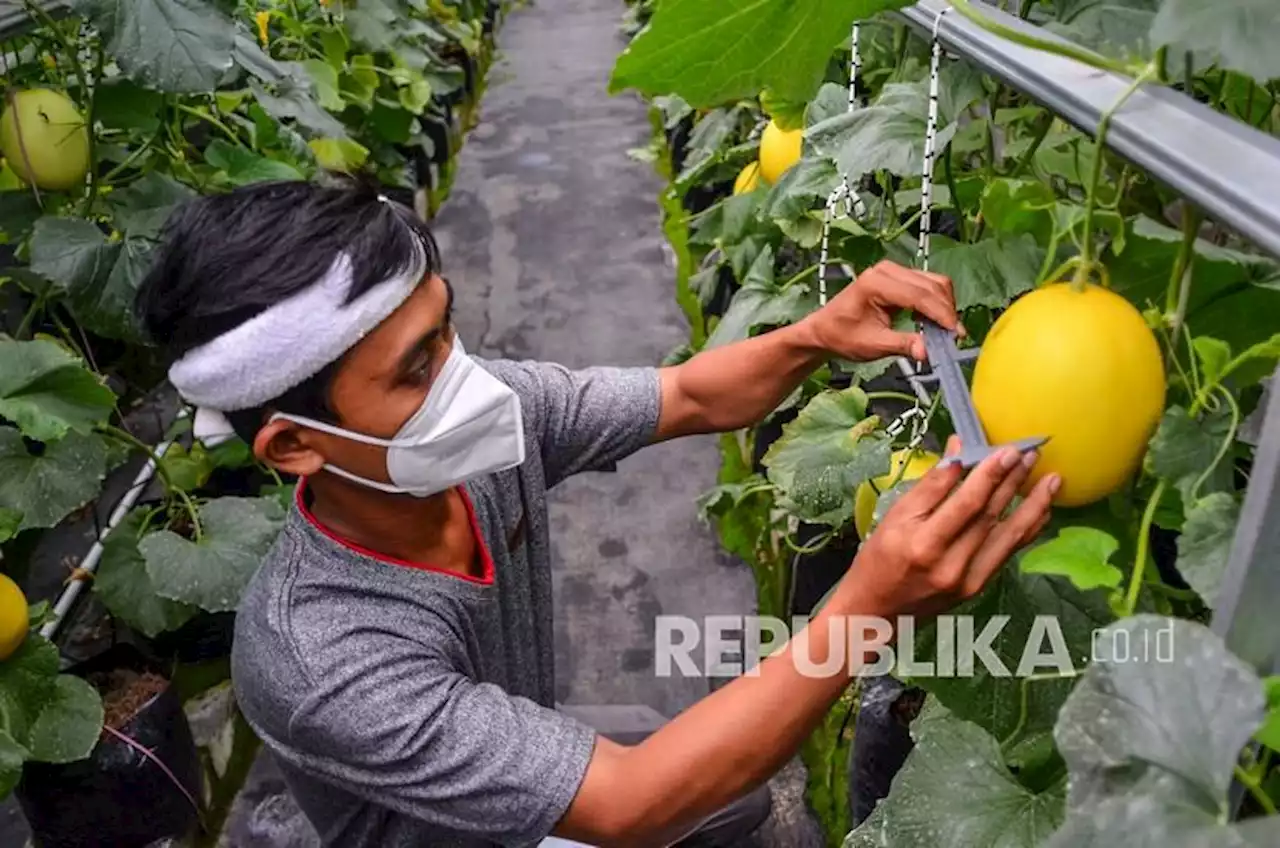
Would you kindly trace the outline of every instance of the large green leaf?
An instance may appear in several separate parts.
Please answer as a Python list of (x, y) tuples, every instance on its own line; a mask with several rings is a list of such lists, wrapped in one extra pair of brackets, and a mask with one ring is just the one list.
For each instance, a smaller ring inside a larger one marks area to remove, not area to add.
[(56, 646), (33, 632), (9, 658), (0, 663), (0, 724), (9, 740), (0, 738), (0, 786), (13, 777), (8, 772), (17, 754), (21, 759), (53, 763), (66, 763), (86, 757), (96, 744), (103, 720), (103, 708), (97, 691), (84, 680), (59, 673), (59, 656)]
[(804, 158), (794, 167), (788, 170), (769, 190), (762, 209), (763, 214), (772, 219), (792, 219), (804, 214), (816, 205), (822, 205), (839, 182), (834, 164), (828, 159)]
[[(65, 295), (77, 320), (87, 328), (104, 336), (133, 341), (140, 339), (140, 329), (132, 308), (138, 286), (146, 272), (154, 244), (148, 239), (129, 238), (112, 242), (91, 222), (81, 219), (45, 217), (36, 222), (31, 241), (31, 270), (49, 280), (57, 291)], [(144, 215), (132, 220), (150, 225), (155, 219)]]
[(100, 31), (110, 54), (128, 77), (148, 88), (175, 93), (206, 93), (214, 90), (233, 65), (232, 55), (235, 25), (216, 5), (196, 0), (79, 0), (79, 7)]
[(196, 196), (191, 189), (168, 176), (157, 172), (149, 172), (126, 188), (114, 192), (109, 196), (117, 228), (136, 238), (154, 238), (158, 236), (169, 217), (176, 207)]
[(297, 169), (287, 163), (267, 158), (249, 149), (235, 146), (216, 138), (204, 151), (206, 161), (223, 172), (230, 183), (235, 187), (263, 181), (280, 180), (300, 180), (304, 177)]
[[(1197, 335), (1210, 336), (1226, 341), (1237, 351), (1268, 339), (1275, 333), (1274, 315), (1280, 314), (1280, 263), (1268, 258), (1221, 247), (1202, 239), (1195, 243), (1196, 258), (1193, 264), (1193, 282), (1186, 315), (1187, 324)], [(1152, 305), (1164, 308), (1166, 291), (1181, 240), (1181, 233), (1145, 217), (1139, 217), (1130, 226), (1123, 252), (1107, 261), (1113, 288), (1142, 308)]]
[(1184, 525), (1177, 542), (1177, 569), (1190, 586), (1212, 607), (1215, 603), (1233, 541), (1241, 507), (1237, 498), (1228, 492), (1215, 492), (1201, 499), (1187, 509)]
[(1020, 568), (1024, 574), (1048, 574), (1068, 578), (1077, 589), (1114, 588), (1119, 586), (1123, 573), (1108, 560), (1119, 549), (1119, 543), (1110, 535), (1093, 527), (1065, 527), (1056, 538), (1028, 550), (1020, 558)]
[(198, 609), (190, 605), (170, 600), (159, 595), (147, 570), (145, 561), (138, 549), (138, 536), (146, 510), (133, 510), (111, 532), (104, 541), (102, 557), (92, 587), (112, 616), (149, 637), (178, 628), (197, 613)]
[(1233, 473), (1230, 462), (1220, 461), (1218, 455), (1231, 429), (1231, 423), (1225, 405), (1214, 411), (1205, 411), (1193, 419), (1185, 407), (1175, 404), (1164, 411), (1159, 427), (1150, 442), (1147, 460), (1153, 473), (1177, 487), (1184, 500), (1193, 500), (1198, 494), (1232, 486)]
[(712, 107), (738, 98), (754, 97), (768, 87), (775, 96), (794, 102), (808, 102), (819, 86), (833, 49), (847, 38), (854, 20), (864, 20), (882, 11), (910, 5), (903, 0), (853, 0), (843, 3), (825, 2), (799, 3), (792, 0), (724, 0), (715, 4), (701, 0), (665, 0), (656, 6), (650, 21), (618, 58), (610, 82), (611, 93), (632, 87), (647, 95), (676, 94), (696, 108)]
[(1059, 20), (1046, 23), (1046, 29), (1107, 56), (1129, 60), (1148, 59), (1152, 54), (1149, 33), (1160, 0), (1085, 0), (1070, 5)]
[(1151, 25), (1150, 40), (1157, 46), (1172, 46), (1200, 54), (1224, 68), (1238, 71), (1263, 82), (1280, 77), (1280, 53), (1275, 48), (1277, 12), (1274, 0), (1219, 0), (1208, 4), (1200, 0), (1164, 0)]
[(199, 542), (190, 541), (168, 529), (148, 534), (137, 545), (145, 560), (147, 572), (158, 594), (163, 598), (197, 606), (209, 612), (234, 611), (244, 587), (269, 549), (282, 525), (284, 514), (279, 502), (272, 498), (222, 497), (204, 504), (199, 510), (202, 537)]
[(68, 515), (97, 496), (100, 485), (106, 474), (107, 449), (100, 437), (71, 432), (58, 441), (45, 445), (39, 455), (29, 453), (19, 432), (6, 427), (0, 429), (0, 506), (23, 513), (20, 529), (52, 527)]
[(796, 282), (785, 289), (773, 280), (774, 253), (771, 247), (766, 246), (757, 257), (741, 287), (734, 295), (729, 307), (707, 340), (705, 347), (709, 349), (747, 338), (754, 327), (789, 323), (807, 314), (811, 308), (808, 289)]
[[(1026, 674), (1053, 675), (1074, 671), (1089, 658), (1093, 632), (1113, 619), (1104, 592), (1082, 592), (1062, 577), (1023, 573), (1007, 567), (995, 576), (981, 594), (951, 611), (947, 617), (922, 628), (916, 639), (915, 656), (921, 661), (932, 661), (939, 656), (939, 645), (950, 646), (956, 673), (906, 678), (930, 692), (960, 718), (971, 721), (1004, 742), (1009, 753), (1030, 756), (1030, 751), (1043, 744), (1074, 681), (1068, 676), (1028, 681)], [(958, 663), (969, 656), (960, 639), (973, 643), (976, 653), (971, 672), (961, 673)], [(977, 651), (987, 645), (990, 653)]]
[(1200, 623), (1141, 614), (1114, 624), (1097, 634), (1094, 661), (1064, 705), (1055, 730), (1056, 743), (1070, 770), (1067, 820), (1049, 844), (1055, 848), (1128, 845), (1224, 846), (1276, 844), (1278, 819), (1263, 820), (1270, 841), (1260, 841), (1261, 833), (1226, 824), (1226, 795), (1240, 751), (1263, 720), (1266, 706), (1261, 683), (1254, 671), (1224, 647), (1220, 639)]
[(852, 518), (855, 492), (859, 484), (890, 472), (891, 441), (881, 433), (874, 432), (875, 418), (867, 418), (867, 395), (855, 386), (841, 391), (828, 391), (814, 397), (783, 430), (781, 437), (771, 445), (762, 460), (770, 480), (782, 491), (785, 505), (806, 521), (838, 526)]
[(931, 236), (930, 270), (951, 277), (957, 308), (962, 310), (977, 306), (999, 308), (1008, 305), (1016, 296), (1033, 288), (1044, 258), (1044, 252), (1032, 235), (1024, 233), (1016, 236), (1000, 234), (974, 243), (963, 243), (938, 235)]
[[(919, 176), (922, 170), (928, 102), (927, 82), (893, 83), (886, 85), (873, 105), (831, 117), (806, 131), (806, 139), (818, 154), (835, 159), (840, 173), (847, 173), (851, 179), (859, 179), (865, 174), (882, 170), (901, 176)], [(937, 149), (943, 150), (956, 131), (956, 124), (941, 119), (936, 138)]]
[(1047, 242), (1053, 231), (1052, 209), (1057, 199), (1049, 186), (1037, 180), (995, 179), (985, 185), (980, 203), (981, 214), (987, 225), (1002, 233), (1013, 235), (1029, 233), (1037, 236), (1041, 242)]
[(0, 337), (0, 416), (16, 423), (27, 437), (46, 442), (56, 441), (72, 430), (86, 434), (96, 425), (106, 421), (114, 408), (115, 395), (96, 375), (58, 344), (46, 340), (18, 341)]
[(889, 796), (878, 804), (872, 816), (847, 836), (843, 848), (1031, 848), (1038, 846), (1061, 824), (1065, 791), (1060, 779), (1039, 793), (1023, 786), (1005, 764), (998, 741), (980, 727), (940, 710), (926, 711), (911, 728), (917, 743), (893, 781)]

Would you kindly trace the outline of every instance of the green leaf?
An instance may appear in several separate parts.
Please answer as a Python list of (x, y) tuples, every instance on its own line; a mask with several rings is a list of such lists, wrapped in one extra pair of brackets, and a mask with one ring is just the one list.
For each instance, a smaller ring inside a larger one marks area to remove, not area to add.
[(745, 111), (741, 106), (736, 107), (713, 109), (696, 122), (689, 136), (681, 172), (676, 179), (677, 184), (688, 181), (698, 173), (702, 167), (722, 153), (734, 140)]
[(21, 778), (23, 764), (26, 758), (26, 751), (7, 731), (0, 729), (0, 799), (6, 798), (19, 782)]
[[(1203, 239), (1195, 242), (1195, 258), (1192, 266), (1194, 283), (1188, 302), (1185, 322), (1200, 335), (1224, 340), (1235, 350), (1243, 350), (1254, 344), (1268, 340), (1276, 333), (1272, 315), (1280, 314), (1280, 264), (1269, 258), (1221, 247)], [(1166, 289), (1182, 238), (1181, 232), (1140, 216), (1129, 225), (1124, 252), (1107, 261), (1113, 289), (1127, 297), (1141, 309), (1153, 306), (1164, 310)]]
[(103, 336), (129, 341), (138, 341), (141, 333), (132, 306), (138, 286), (147, 269), (153, 245), (146, 240), (129, 238), (121, 242), (107, 242), (105, 235), (91, 222), (81, 219), (45, 217), (36, 222), (31, 241), (31, 270), (50, 281), (57, 291), (67, 296), (74, 316), (88, 329)]
[(1031, 233), (1042, 243), (1047, 243), (1053, 229), (1051, 209), (1056, 203), (1056, 198), (1051, 188), (1040, 181), (997, 179), (986, 184), (980, 203), (981, 214), (987, 225), (1000, 232), (1015, 235)]
[(206, 450), (201, 442), (195, 441), (189, 451), (181, 444), (173, 444), (161, 459), (161, 466), (171, 487), (188, 492), (193, 492), (203, 486), (216, 467), (214, 459)]
[(974, 243), (961, 243), (935, 234), (931, 239), (930, 270), (952, 278), (957, 309), (963, 310), (978, 306), (998, 308), (1008, 305), (1016, 296), (1033, 288), (1043, 263), (1044, 251), (1030, 234), (1014, 236), (999, 234)]
[(215, 5), (197, 0), (79, 0), (78, 7), (101, 33), (108, 52), (126, 76), (145, 87), (165, 92), (194, 94), (213, 91), (233, 65), (232, 54), (235, 25)]
[(1185, 522), (1177, 542), (1178, 553), (1177, 566), (1179, 573), (1210, 607), (1214, 607), (1233, 541), (1241, 506), (1234, 495), (1224, 492), (1215, 492), (1200, 500), (1187, 510)]
[(916, 744), (894, 779), (889, 796), (878, 804), (872, 816), (850, 833), (843, 848), (1009, 848), (1040, 845), (1062, 821), (1065, 790), (1060, 780), (1039, 793), (1023, 787), (1004, 762), (998, 741), (979, 727), (945, 712), (931, 719), (922, 714), (912, 729)]
[(102, 557), (92, 585), (93, 590), (112, 615), (151, 639), (165, 631), (175, 630), (193, 617), (199, 611), (196, 607), (166, 599), (158, 594), (138, 547), (138, 537), (147, 510), (134, 509), (104, 539)]
[(730, 196), (703, 214), (690, 230), (690, 245), (733, 245), (743, 240), (757, 224), (756, 217), (760, 209), (763, 197), (767, 197), (768, 192), (757, 191), (746, 194)]
[(167, 529), (148, 534), (137, 544), (158, 594), (164, 598), (197, 606), (209, 612), (234, 611), (246, 584), (266, 554), (283, 524), (284, 513), (277, 500), (269, 498), (222, 497), (200, 506), (199, 513), (202, 536), (199, 542), (192, 542)]
[(891, 440), (873, 430), (879, 419), (866, 417), (867, 395), (857, 386), (840, 391), (827, 391), (816, 396), (800, 411), (795, 420), (785, 425), (781, 437), (772, 444), (762, 460), (770, 480), (785, 496), (786, 505), (805, 521), (839, 526), (852, 519), (855, 491), (861, 483), (889, 472)]
[(319, 104), (325, 109), (337, 112), (345, 108), (345, 102), (339, 92), (339, 85), (338, 72), (332, 64), (315, 59), (308, 59), (301, 62), (315, 85)]
[(258, 102), (269, 115), (281, 121), (292, 120), (315, 135), (327, 137), (346, 138), (348, 134), (344, 125), (321, 107), (311, 95), (310, 86), (292, 78), (277, 85), (274, 93), (269, 92), (262, 84), (252, 79), (249, 84)]
[(1250, 386), (1273, 374), (1280, 356), (1280, 334), (1276, 334), (1265, 340), (1252, 345), (1231, 361), (1226, 376), (1232, 377), (1232, 382), (1241, 386)]
[(16, 510), (6, 507), (0, 507), (0, 543), (7, 541), (18, 533), (20, 529), (22, 521), (22, 513)]
[(164, 102), (164, 96), (161, 92), (145, 89), (126, 79), (118, 79), (98, 85), (94, 95), (95, 115), (107, 129), (136, 130), (146, 133), (153, 133), (159, 129)]
[(1109, 534), (1091, 527), (1066, 527), (1061, 530), (1056, 538), (1026, 551), (1020, 558), (1020, 569), (1025, 574), (1048, 574), (1067, 578), (1080, 590), (1117, 587), (1123, 578), (1122, 572), (1108, 561), (1119, 548), (1117, 540)]
[(109, 196), (116, 227), (132, 238), (157, 238), (176, 207), (194, 198), (196, 194), (191, 189), (168, 176), (157, 172), (149, 172), (124, 189), (114, 192)]
[(43, 446), (40, 456), (29, 453), (19, 432), (10, 428), (0, 428), (0, 506), (23, 513), (20, 530), (51, 527), (98, 495), (99, 487), (106, 474), (106, 448), (101, 439), (96, 436), (70, 432), (60, 440)]
[(314, 154), (319, 165), (327, 170), (343, 172), (351, 172), (357, 169), (367, 161), (370, 151), (362, 145), (349, 139), (318, 138), (308, 142), (308, 146)]
[(59, 440), (69, 431), (89, 433), (95, 425), (106, 422), (114, 408), (116, 396), (97, 376), (60, 345), (46, 340), (18, 341), (0, 337), (0, 416), (14, 422), (28, 438), (48, 442)]
[(1280, 676), (1270, 676), (1262, 680), (1267, 706), (1267, 711), (1263, 724), (1254, 734), (1253, 738), (1275, 751), (1280, 751)]
[(398, 107), (392, 108), (379, 101), (374, 103), (369, 116), (369, 123), (378, 138), (394, 144), (407, 144), (412, 134), (412, 126), (414, 117), (410, 112)]
[(1203, 337), (1196, 337), (1192, 342), (1192, 346), (1199, 364), (1201, 382), (1206, 385), (1211, 385), (1219, 383), (1231, 359), (1231, 348), (1229, 344), (1218, 339)]
[(804, 214), (814, 207), (817, 200), (823, 203), (837, 185), (839, 178), (833, 163), (825, 159), (806, 158), (790, 169), (769, 189), (761, 212), (770, 219), (794, 219)]
[(795, 101), (776, 95), (770, 89), (765, 89), (760, 96), (761, 109), (766, 113), (780, 129), (787, 130), (803, 129), (805, 125), (805, 117), (807, 102), (803, 100)]
[[(928, 103), (928, 82), (886, 84), (873, 105), (835, 116), (807, 129), (805, 139), (819, 155), (835, 159), (839, 170), (855, 180), (868, 173), (883, 170), (899, 176), (919, 176), (922, 170)], [(956, 131), (956, 123), (944, 121), (940, 116), (940, 124), (936, 137), (936, 149), (943, 150)]]
[(747, 338), (755, 327), (790, 323), (807, 313), (807, 291), (797, 283), (783, 290), (773, 279), (773, 267), (774, 255), (771, 247), (766, 246), (755, 260), (742, 286), (735, 294), (727, 310), (707, 340), (704, 349), (714, 348)]
[(1262, 82), (1280, 77), (1280, 54), (1275, 49), (1276, 7), (1272, 0), (1223, 0), (1210, 4), (1194, 0), (1164, 0), (1151, 25), (1150, 38), (1153, 45), (1175, 47), (1195, 53), (1225, 69), (1235, 70)]
[(848, 97), (848, 87), (828, 82), (822, 85), (815, 96), (806, 107), (804, 127), (807, 129), (827, 119), (843, 114), (849, 110)]
[[(1201, 413), (1199, 417), (1193, 419), (1182, 405), (1173, 405), (1164, 412), (1159, 425), (1149, 444), (1147, 459), (1151, 472), (1178, 488), (1184, 500), (1194, 500), (1198, 493), (1191, 490), (1204, 475), (1206, 483), (1214, 488), (1229, 488), (1232, 484), (1233, 473), (1229, 462), (1219, 462), (1218, 454), (1231, 429), (1231, 422), (1226, 408)], [(1212, 474), (1204, 474), (1215, 462), (1219, 463)]]
[(880, 12), (910, 4), (901, 0), (855, 0), (845, 3), (796, 3), (789, 0), (727, 0), (711, 4), (701, 0), (665, 0), (656, 6), (646, 27), (626, 46), (613, 69), (609, 89), (613, 94), (630, 87), (648, 95), (676, 94), (696, 108), (712, 107), (736, 99), (753, 97), (768, 87), (776, 96), (795, 102), (808, 102), (820, 84), (833, 49), (847, 36), (854, 20), (865, 20)]
[[(1243, 840), (1237, 826), (1223, 824), (1226, 796), (1240, 751), (1262, 721), (1266, 704), (1259, 678), (1207, 628), (1193, 621), (1139, 614), (1101, 630), (1095, 642), (1095, 659), (1064, 705), (1055, 730), (1055, 741), (1070, 771), (1067, 820), (1048, 844), (1054, 848), (1070, 848), (1135, 844), (1190, 846), (1272, 844)], [(1269, 825), (1274, 836), (1275, 819)]]
[[(103, 718), (101, 701), (96, 691), (84, 680), (59, 673), (59, 657), (57, 649), (46, 639), (32, 632), (9, 658), (0, 663), (0, 725), (22, 750), (24, 759), (55, 763), (65, 763), (84, 758), (92, 751), (101, 729)], [(12, 746), (4, 745), (3, 760), (12, 761)]]
[[(1070, 676), (1028, 682), (1027, 675), (1069, 674), (1088, 661), (1094, 631), (1113, 620), (1105, 593), (1079, 591), (1069, 580), (1051, 575), (1027, 574), (1008, 568), (1001, 570), (976, 597), (950, 610), (947, 618), (923, 627), (915, 637), (914, 656), (924, 663), (951, 656), (954, 674), (903, 675), (932, 694), (958, 717), (973, 722), (1002, 741), (1010, 758), (1021, 758), (1038, 747), (1052, 729), (1060, 707), (1075, 682)], [(976, 649), (989, 644), (989, 654), (974, 657), (971, 671), (958, 668), (959, 661), (968, 657), (961, 650), (962, 626)], [(943, 646), (954, 646), (939, 654), (939, 639)]]
[[(1111, 58), (1136, 61), (1148, 58), (1154, 53), (1150, 44), (1149, 33), (1159, 2), (1155, 0), (1086, 0), (1083, 9), (1071, 9), (1062, 19), (1045, 25), (1046, 29)], [(1170, 67), (1182, 67), (1179, 60)]]
[(205, 158), (208, 163), (223, 172), (232, 184), (238, 186), (264, 181), (281, 180), (303, 180), (303, 176), (298, 170), (286, 163), (264, 157), (250, 150), (230, 144), (220, 139), (215, 139), (204, 151)]

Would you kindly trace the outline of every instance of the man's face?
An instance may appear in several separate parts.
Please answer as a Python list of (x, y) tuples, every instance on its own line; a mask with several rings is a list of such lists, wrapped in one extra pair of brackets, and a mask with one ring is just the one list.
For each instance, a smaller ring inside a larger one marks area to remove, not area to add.
[[(419, 409), (452, 349), (455, 333), (451, 322), (452, 292), (445, 280), (434, 275), (417, 287), (401, 306), (344, 355), (330, 386), (330, 404), (342, 429), (391, 440), (406, 421)], [(386, 448), (312, 429), (279, 418), (262, 428), (254, 442), (255, 451), (273, 466), (292, 474), (308, 475), (316, 473), (325, 462), (368, 479), (391, 483), (386, 472)]]

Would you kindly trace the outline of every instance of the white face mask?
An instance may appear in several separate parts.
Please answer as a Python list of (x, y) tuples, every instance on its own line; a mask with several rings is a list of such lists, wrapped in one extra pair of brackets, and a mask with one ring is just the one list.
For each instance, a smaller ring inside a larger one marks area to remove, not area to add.
[(323, 422), (282, 413), (274, 413), (271, 419), (282, 418), (331, 434), (387, 448), (386, 465), (391, 485), (359, 476), (326, 463), (325, 470), (380, 491), (426, 497), (476, 477), (522, 465), (526, 455), (520, 401), (514, 391), (479, 366), (464, 351), (460, 339), (455, 338), (450, 354), (424, 400), (422, 406), (405, 422), (393, 438), (388, 440), (348, 431)]

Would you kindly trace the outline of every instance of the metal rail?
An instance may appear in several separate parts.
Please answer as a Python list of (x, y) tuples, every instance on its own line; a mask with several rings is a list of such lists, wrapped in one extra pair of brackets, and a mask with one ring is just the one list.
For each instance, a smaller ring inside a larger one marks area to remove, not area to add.
[[(1280, 140), (1191, 99), (1177, 90), (1154, 84), (1139, 88), (1112, 118), (1106, 141), (1108, 147), (1271, 255), (1280, 258)], [(982, 28), (952, 10), (937, 26), (942, 47), (1033, 99), (1079, 129), (1094, 137), (1102, 114), (1116, 102), (1133, 80), (1073, 60), (1015, 44)], [(952, 5), (945, 0), (925, 0), (895, 13), (930, 37), (939, 16)], [(985, 3), (981, 13), (1007, 27), (1046, 40), (1066, 44), (1070, 42)]]
[[(0, 0), (0, 40), (23, 34), (27, 30), (38, 25), (29, 13), (23, 0)], [(70, 0), (32, 0), (32, 4), (41, 8), (56, 20), (64, 15), (70, 10)]]

